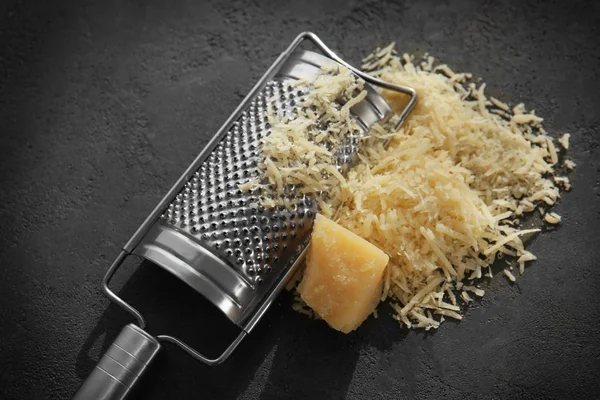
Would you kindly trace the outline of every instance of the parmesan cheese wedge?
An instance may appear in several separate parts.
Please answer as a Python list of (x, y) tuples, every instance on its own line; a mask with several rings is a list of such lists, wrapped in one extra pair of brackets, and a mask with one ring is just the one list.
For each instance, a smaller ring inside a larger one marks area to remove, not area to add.
[(381, 297), (382, 289), (382, 277), (389, 258), (384, 252), (362, 238), (318, 213), (315, 220), (310, 247), (308, 251), (303, 279), (298, 288), (302, 300), (333, 328), (346, 334), (355, 329), (373, 312)]

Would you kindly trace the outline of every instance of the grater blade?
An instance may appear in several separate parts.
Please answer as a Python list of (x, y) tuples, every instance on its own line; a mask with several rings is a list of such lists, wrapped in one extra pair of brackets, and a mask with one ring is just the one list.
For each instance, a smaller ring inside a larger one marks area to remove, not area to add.
[[(307, 92), (307, 88), (295, 85), (297, 80), (311, 81), (322, 68), (340, 64), (313, 51), (298, 50), (292, 54), (274, 77), (257, 94), (241, 114), (224, 132), (202, 159), (197, 169), (136, 247), (132, 253), (150, 260), (177, 276), (220, 308), (230, 320), (246, 331), (250, 331), (258, 319), (253, 318), (260, 307), (282, 282), (282, 278), (297, 264), (308, 244), (314, 216), (318, 210), (316, 201), (308, 197), (296, 197), (293, 209), (282, 206), (267, 209), (260, 204), (258, 194), (243, 192), (237, 186), (259, 175), (259, 165), (261, 158), (261, 141), (270, 131), (267, 114), (282, 116), (293, 113)], [(352, 117), (356, 119), (360, 128), (360, 134), (350, 135), (336, 156), (338, 168), (343, 171), (351, 164), (358, 149), (359, 141), (373, 123), (388, 119), (394, 113), (374, 88), (366, 83), (367, 97), (351, 109)]]

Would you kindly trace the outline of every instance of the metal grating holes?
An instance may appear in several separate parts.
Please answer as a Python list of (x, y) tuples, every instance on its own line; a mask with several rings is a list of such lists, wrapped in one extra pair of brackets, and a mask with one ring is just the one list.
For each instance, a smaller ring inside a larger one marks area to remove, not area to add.
[(260, 160), (260, 140), (269, 133), (270, 127), (265, 116), (265, 112), (275, 113), (281, 116), (292, 114), (301, 93), (287, 81), (270, 81), (231, 128), (169, 206), (162, 216), (162, 223), (175, 228), (190, 235), (224, 259), (249, 280), (260, 284), (276, 269), (282, 269), (295, 260), (305, 244), (317, 207), (316, 203), (308, 198), (298, 198), (294, 208), (277, 207), (267, 210), (259, 204), (258, 193), (243, 193), (238, 189), (239, 185), (258, 175), (258, 164)]

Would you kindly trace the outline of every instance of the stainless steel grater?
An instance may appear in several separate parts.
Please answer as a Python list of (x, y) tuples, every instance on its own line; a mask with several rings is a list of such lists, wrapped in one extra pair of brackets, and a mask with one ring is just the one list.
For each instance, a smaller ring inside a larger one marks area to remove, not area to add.
[[(357, 136), (350, 136), (336, 155), (337, 168), (342, 172), (353, 163), (360, 139), (374, 123), (385, 121), (393, 115), (392, 109), (370, 84), (407, 94), (411, 99), (398, 118), (397, 126), (402, 123), (416, 102), (416, 94), (413, 89), (381, 81), (354, 69), (338, 57), (313, 33), (306, 32), (299, 35), (266, 72), (205, 148), (187, 169), (127, 243), (104, 277), (102, 289), (109, 298), (134, 316), (138, 324), (128, 324), (77, 392), (74, 399), (123, 399), (160, 349), (160, 341), (174, 343), (195, 358), (209, 365), (222, 363), (257, 323), (300, 264), (306, 251), (317, 204), (309, 197), (297, 196), (293, 208), (281, 206), (266, 209), (261, 205), (257, 194), (241, 192), (238, 186), (259, 174), (258, 165), (261, 158), (261, 141), (270, 131), (267, 114), (284, 115), (299, 107), (307, 89), (294, 83), (298, 80), (311, 81), (323, 67), (341, 64), (366, 81), (367, 98), (350, 109), (362, 132)], [(115, 294), (108, 286), (112, 277), (127, 256), (132, 254), (143, 257), (172, 273), (209, 300), (241, 329), (240, 334), (217, 359), (209, 359), (177, 338), (167, 335), (152, 336), (145, 332), (146, 322), (138, 311)], [(299, 45), (307, 39), (323, 54), (299, 49)]]

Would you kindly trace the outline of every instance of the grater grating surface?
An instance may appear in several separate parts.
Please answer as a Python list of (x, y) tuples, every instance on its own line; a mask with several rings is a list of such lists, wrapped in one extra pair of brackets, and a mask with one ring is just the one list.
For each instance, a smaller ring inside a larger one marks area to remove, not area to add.
[(266, 112), (284, 115), (296, 108), (295, 103), (303, 94), (302, 89), (293, 87), (293, 81), (270, 81), (229, 131), (184, 187), (162, 216), (163, 224), (180, 230), (193, 237), (232, 265), (250, 284), (261, 285), (272, 273), (272, 266), (290, 258), (307, 235), (315, 209), (315, 203), (309, 198), (298, 198), (295, 209), (288, 210), (285, 206), (266, 209), (261, 205), (257, 194), (242, 192), (237, 186), (259, 175), (260, 140), (270, 132)]
[[(134, 253), (151, 260), (179, 277), (218, 306), (235, 323), (249, 332), (255, 322), (256, 310), (281, 282), (282, 278), (301, 258), (308, 243), (313, 220), (318, 209), (315, 198), (294, 195), (292, 191), (288, 192), (294, 205), (290, 210), (283, 205), (267, 209), (260, 204), (259, 193), (242, 192), (238, 186), (259, 175), (262, 139), (271, 133), (267, 115), (283, 117), (292, 114), (299, 108), (309, 89), (296, 84), (299, 79), (313, 80), (323, 67), (340, 65), (331, 59), (310, 51), (295, 51), (273, 78), (265, 84), (224, 132), (162, 214), (160, 218), (137, 246)], [(350, 110), (358, 125), (361, 133), (349, 135), (335, 156), (338, 170), (344, 171), (350, 166), (359, 147), (360, 139), (374, 122), (385, 120), (393, 114), (390, 108), (371, 85), (365, 84), (368, 96)]]

